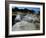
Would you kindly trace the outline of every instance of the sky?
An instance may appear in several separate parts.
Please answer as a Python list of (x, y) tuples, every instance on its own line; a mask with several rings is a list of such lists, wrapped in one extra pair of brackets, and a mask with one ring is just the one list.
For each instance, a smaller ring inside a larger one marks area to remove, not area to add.
[(23, 9), (27, 8), (29, 10), (34, 10), (36, 14), (37, 13), (38, 13), (39, 10), (40, 12), (40, 8), (32, 7), (16, 7), (19, 9)]

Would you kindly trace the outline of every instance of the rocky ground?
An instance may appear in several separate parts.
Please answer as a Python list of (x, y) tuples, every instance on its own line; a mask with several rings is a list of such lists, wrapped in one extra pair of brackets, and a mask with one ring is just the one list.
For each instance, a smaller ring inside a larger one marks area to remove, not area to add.
[(40, 16), (37, 17), (37, 15), (29, 14), (23, 15), (17, 14), (15, 20), (15, 24), (13, 26), (12, 31), (18, 31), (31, 30), (39, 30), (40, 28)]

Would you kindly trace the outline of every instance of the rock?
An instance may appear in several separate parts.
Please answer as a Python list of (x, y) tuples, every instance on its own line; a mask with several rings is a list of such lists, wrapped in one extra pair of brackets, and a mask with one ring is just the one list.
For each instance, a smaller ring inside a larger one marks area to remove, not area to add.
[(12, 30), (14, 31), (18, 31), (27, 30), (36, 30), (37, 29), (35, 25), (35, 24), (24, 21), (20, 21), (22, 22), (19, 22), (15, 24), (14, 25)]

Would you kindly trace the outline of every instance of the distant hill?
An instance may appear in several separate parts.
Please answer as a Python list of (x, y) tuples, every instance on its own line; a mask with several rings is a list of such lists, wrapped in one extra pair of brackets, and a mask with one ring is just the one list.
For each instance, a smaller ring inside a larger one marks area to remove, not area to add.
[(31, 9), (33, 10), (26, 9), (28, 8), (20, 9), (16, 7), (14, 8), (12, 8), (12, 12), (16, 13), (17, 11), (27, 13), (28, 11), (32, 13), (33, 14), (40, 14), (40, 11), (36, 12), (34, 11), (36, 10)]

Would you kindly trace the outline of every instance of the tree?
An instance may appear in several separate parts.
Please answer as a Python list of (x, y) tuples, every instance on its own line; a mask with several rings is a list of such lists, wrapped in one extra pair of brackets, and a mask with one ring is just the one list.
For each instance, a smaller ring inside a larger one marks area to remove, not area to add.
[(25, 14), (28, 10), (29, 11), (26, 7), (24, 10)]
[(33, 14), (36, 12), (34, 10), (30, 10), (32, 11), (32, 15)]
[(12, 8), (12, 12), (15, 12), (15, 10), (16, 9)]
[(20, 10), (16, 7), (15, 6), (15, 11), (19, 11)]
[(23, 9), (19, 9), (19, 11), (23, 12), (25, 10)]
[(16, 7), (14, 8), (12, 8), (13, 13), (14, 12), (18, 11), (20, 10)]
[(38, 15), (40, 15), (40, 11), (38, 11)]

